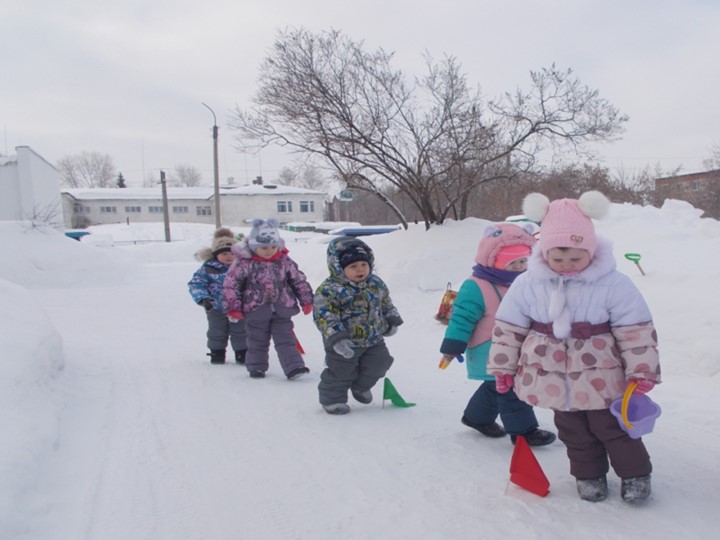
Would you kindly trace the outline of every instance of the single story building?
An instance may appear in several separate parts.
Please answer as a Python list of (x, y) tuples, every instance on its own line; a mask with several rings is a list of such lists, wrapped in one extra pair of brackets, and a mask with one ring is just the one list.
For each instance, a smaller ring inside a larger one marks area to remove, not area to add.
[[(243, 186), (225, 186), (220, 188), (220, 207), (222, 224), (229, 226), (243, 226), (254, 218), (276, 218), (281, 224), (294, 221), (319, 222), (324, 220), (325, 202), (325, 193), (309, 189), (271, 184), (254, 184)], [(160, 222), (164, 220), (163, 200), (161, 186), (147, 188), (62, 188), (62, 201), (66, 227), (74, 229), (95, 225), (128, 222)], [(215, 223), (214, 210), (214, 188), (209, 187), (167, 187), (167, 199), (170, 222)]]

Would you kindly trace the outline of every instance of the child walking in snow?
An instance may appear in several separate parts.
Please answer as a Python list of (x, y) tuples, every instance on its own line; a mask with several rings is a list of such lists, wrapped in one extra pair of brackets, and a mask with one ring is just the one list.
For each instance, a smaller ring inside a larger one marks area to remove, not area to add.
[(201, 249), (195, 254), (195, 258), (203, 262), (202, 266), (196, 271), (188, 284), (190, 294), (194, 301), (205, 309), (208, 323), (207, 338), (207, 345), (210, 350), (209, 356), (212, 364), (224, 364), (226, 357), (226, 348), (229, 340), (235, 355), (235, 361), (240, 364), (244, 364), (247, 346), (246, 341), (246, 330), (244, 320), (230, 322), (225, 313), (223, 303), (223, 285), (224, 279), (235, 257), (231, 250), (232, 245), (237, 241), (229, 229), (222, 227), (215, 231), (211, 247)]
[(309, 314), (312, 310), (313, 293), (304, 273), (300, 271), (296, 262), (291, 259), (278, 230), (279, 224), (276, 219), (254, 219), (247, 240), (235, 244), (232, 249), (236, 257), (228, 272), (224, 282), (224, 298), (229, 320), (245, 320), (248, 334), (247, 341), (246, 367), (251, 378), (263, 378), (269, 367), (269, 345), (272, 338), (282, 368), (288, 380), (294, 380), (309, 372), (298, 349), (291, 318), (299, 312), (298, 301), (304, 314)]
[(374, 272), (374, 254), (368, 245), (356, 238), (342, 237), (334, 240), (328, 245), (327, 260), (330, 274), (317, 289), (314, 298), (314, 320), (323, 337), (326, 367), (322, 373), (319, 385), (319, 401), (327, 413), (336, 415), (349, 413), (350, 408), (347, 404), (349, 389), (356, 401), (364, 404), (372, 403), (371, 389), (386, 373), (394, 361), (384, 342), (384, 337), (393, 336), (403, 321), (393, 304), (386, 285)]
[[(513, 391), (499, 393), (496, 388), (494, 376), (488, 374), (486, 367), (496, 312), (510, 284), (526, 269), (528, 257), (535, 240), (530, 231), (513, 224), (501, 223), (487, 227), (479, 243), (472, 274), (462, 285), (454, 302), (452, 313), (440, 350), (443, 362), (449, 362), (460, 354), (465, 353), (468, 378), (483, 381), (466, 406), (461, 422), (488, 437), (504, 437), (508, 432), (514, 444), (518, 435), (523, 435), (530, 446), (543, 446), (552, 443), (556, 438), (554, 434), (538, 428), (538, 422), (531, 406), (519, 399)], [(499, 415), (505, 429), (495, 422)]]
[(638, 382), (638, 393), (647, 393), (661, 380), (656, 333), (651, 314), (640, 293), (628, 277), (616, 270), (611, 243), (596, 236), (591, 218), (603, 218), (609, 209), (609, 200), (599, 192), (587, 192), (578, 199), (564, 199), (553, 201), (538, 193), (528, 195), (523, 204), (524, 215), (541, 223), (539, 244), (531, 256), (527, 271), (515, 280), (497, 312), (487, 370), (496, 377), (498, 392), (509, 391), (513, 385), (518, 396), (532, 405), (552, 409), (559, 437), (567, 448), (571, 474), (575, 477), (579, 496), (588, 502), (606, 499), (608, 492), (606, 474), (610, 465), (621, 479), (621, 498), (628, 503), (640, 503), (651, 494), (651, 461), (642, 440), (629, 438), (609, 410), (610, 403), (622, 396), (630, 381)]

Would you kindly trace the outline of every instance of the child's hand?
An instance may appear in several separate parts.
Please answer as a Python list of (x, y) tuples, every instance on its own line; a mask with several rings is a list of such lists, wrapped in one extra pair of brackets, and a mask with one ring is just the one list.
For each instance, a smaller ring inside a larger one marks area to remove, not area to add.
[(655, 383), (649, 380), (645, 379), (631, 379), (627, 382), (636, 382), (637, 386), (633, 392), (633, 394), (643, 395), (650, 391), (655, 387)]
[(214, 304), (212, 300), (209, 298), (204, 298), (204, 299), (199, 302), (199, 303), (205, 310), (209, 312), (210, 311), (214, 308)]
[(352, 345), (352, 341), (348, 339), (343, 339), (335, 344), (333, 347), (334, 351), (341, 356), (347, 359), (353, 358), (355, 354)]
[(238, 322), (244, 318), (243, 314), (239, 311), (234, 310), (229, 312), (228, 312), (227, 316), (229, 321), (232, 323), (234, 323)]
[(383, 336), (388, 337), (395, 335), (397, 333), (398, 327), (396, 326), (390, 325), (387, 330), (383, 335)]
[(514, 383), (514, 379), (512, 375), (506, 374), (496, 375), (496, 389), (498, 393), (507, 393), (513, 387)]
[(302, 306), (301, 307), (303, 314), (307, 315), (311, 313), (313, 308), (313, 305), (311, 304), (307, 304)]

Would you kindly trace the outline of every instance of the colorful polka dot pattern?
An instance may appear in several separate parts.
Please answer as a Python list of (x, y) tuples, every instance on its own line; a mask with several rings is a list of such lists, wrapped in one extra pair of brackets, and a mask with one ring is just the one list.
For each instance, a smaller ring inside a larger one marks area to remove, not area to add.
[(493, 346), (488, 362), (488, 373), (509, 373), (515, 375), (515, 390), (519, 397), (532, 405), (546, 408), (564, 410), (590, 410), (608, 408), (611, 402), (623, 394), (627, 379), (637, 376), (659, 382), (660, 374), (656, 333), (651, 322), (614, 329), (609, 333), (582, 339), (571, 338), (560, 340), (548, 335), (522, 329), (499, 321), (493, 331)]

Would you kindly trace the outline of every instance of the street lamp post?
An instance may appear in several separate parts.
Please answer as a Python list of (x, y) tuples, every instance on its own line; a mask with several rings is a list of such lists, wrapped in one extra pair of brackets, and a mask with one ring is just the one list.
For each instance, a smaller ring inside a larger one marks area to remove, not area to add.
[(214, 122), (213, 127), (213, 147), (214, 169), (214, 188), (215, 210), (215, 222), (216, 228), (220, 228), (221, 224), (220, 206), (219, 183), (218, 154), (218, 129), (216, 116), (212, 108), (210, 108), (206, 103), (201, 103), (212, 113)]
[(163, 210), (164, 231), (165, 235), (165, 242), (171, 242), (170, 228), (169, 215), (169, 206), (167, 192), (166, 180), (166, 176), (164, 170), (160, 170), (160, 178), (162, 198)]

